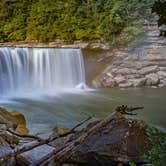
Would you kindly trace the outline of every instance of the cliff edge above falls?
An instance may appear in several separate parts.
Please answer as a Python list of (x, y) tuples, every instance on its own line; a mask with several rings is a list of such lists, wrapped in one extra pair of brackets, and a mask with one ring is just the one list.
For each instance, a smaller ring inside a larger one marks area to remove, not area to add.
[(154, 28), (150, 28), (146, 36), (145, 36), (137, 42), (135, 46), (126, 51), (116, 58), (116, 59), (112, 64), (108, 66), (104, 72), (94, 81), (95, 86), (114, 87), (126, 88), (131, 87), (139, 87), (143, 86), (156, 87), (165, 87), (166, 85), (166, 38), (162, 36), (159, 36), (159, 32), (158, 29), (153, 27)]

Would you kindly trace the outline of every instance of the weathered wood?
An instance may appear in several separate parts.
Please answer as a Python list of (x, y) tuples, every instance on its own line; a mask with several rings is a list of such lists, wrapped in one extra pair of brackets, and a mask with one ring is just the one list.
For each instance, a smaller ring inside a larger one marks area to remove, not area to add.
[(28, 134), (20, 134), (16, 132), (10, 128), (8, 128), (7, 131), (14, 135), (19, 136), (17, 137), (28, 138), (36, 139), (40, 141), (41, 141), (41, 138), (37, 136)]
[(131, 113), (134, 111), (143, 109), (145, 107), (130, 107), (123, 105), (122, 106), (118, 106), (116, 109), (116, 112), (118, 112), (122, 114), (131, 115), (138, 115), (135, 113)]
[(92, 127), (82, 134), (80, 137), (73, 141), (68, 143), (61, 148), (54, 151), (49, 154), (41, 159), (31, 164), (30, 166), (39, 166), (45, 165), (51, 161), (55, 159), (58, 162), (62, 163), (70, 156), (73, 149), (78, 145), (84, 142), (88, 137), (92, 135), (96, 132), (101, 128), (105, 126), (113, 120), (117, 118), (119, 115), (119, 113), (115, 112), (114, 112), (102, 120), (98, 122), (95, 126)]
[[(62, 134), (60, 134), (54, 137), (51, 137), (45, 140), (39, 139), (35, 141), (28, 143), (25, 144), (21, 146), (18, 146), (14, 149), (10, 151), (5, 154), (0, 155), (0, 160), (2, 159), (6, 159), (5, 160), (10, 158), (19, 154), (27, 151), (32, 150), (32, 149), (45, 144), (49, 144), (48, 143), (53, 141), (58, 138), (67, 136), (68, 135), (74, 132), (75, 129), (79, 127), (87, 121), (91, 119), (94, 116), (89, 116), (89, 117), (80, 123), (75, 126), (70, 130)], [(27, 137), (27, 135), (23, 135), (22, 137), (25, 137), (23, 136)], [(16, 134), (17, 133), (13, 132), (14, 135), (16, 135)], [(35, 137), (33, 138), (39, 138), (37, 137), (33, 136)], [(20, 136), (21, 135), (17, 134), (18, 135)], [(11, 133), (11, 130), (10, 131)]]

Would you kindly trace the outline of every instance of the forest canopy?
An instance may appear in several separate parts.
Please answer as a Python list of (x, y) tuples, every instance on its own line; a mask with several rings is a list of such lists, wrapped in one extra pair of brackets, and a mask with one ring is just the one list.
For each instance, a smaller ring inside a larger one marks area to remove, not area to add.
[(98, 40), (103, 41), (112, 41), (114, 36), (116, 36), (120, 34), (128, 28), (129, 31), (134, 25), (135, 27), (137, 21), (144, 18), (148, 18), (150, 15), (150, 10), (155, 0), (60, 0), (62, 1), (56, 0), (0, 0), (0, 42), (16, 41), (31, 40), (36, 40), (40, 42), (44, 42), (53, 41), (57, 39), (63, 40), (71, 42), (77, 40), (90, 41), (94, 41)]

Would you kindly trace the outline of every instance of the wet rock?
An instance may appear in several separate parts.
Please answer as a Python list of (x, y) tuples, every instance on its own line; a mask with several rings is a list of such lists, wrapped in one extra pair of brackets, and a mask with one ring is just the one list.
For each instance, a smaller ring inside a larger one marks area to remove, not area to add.
[(151, 74), (146, 75), (147, 80), (146, 81), (146, 85), (150, 85), (155, 86), (153, 85), (158, 85), (160, 80), (159, 81), (159, 77), (158, 74), (153, 73)]
[(131, 81), (134, 87), (137, 87), (144, 86), (146, 81), (146, 78), (142, 78), (138, 79), (132, 79)]
[(133, 83), (129, 82), (125, 83), (120, 83), (118, 86), (121, 88), (128, 88), (133, 86)]
[(110, 122), (109, 125), (106, 126), (101, 129), (96, 133), (88, 138), (85, 142), (79, 145), (74, 149), (73, 154), (70, 159), (74, 162), (83, 164), (88, 165), (93, 165), (97, 166), (104, 165), (116, 165), (119, 163), (127, 164), (131, 161), (135, 161), (137, 163), (141, 162), (140, 161), (140, 156), (144, 154), (148, 149), (148, 144), (147, 142), (148, 140), (145, 134), (145, 130), (147, 126), (144, 121), (132, 120), (128, 120), (124, 118), (119, 118), (114, 121)]

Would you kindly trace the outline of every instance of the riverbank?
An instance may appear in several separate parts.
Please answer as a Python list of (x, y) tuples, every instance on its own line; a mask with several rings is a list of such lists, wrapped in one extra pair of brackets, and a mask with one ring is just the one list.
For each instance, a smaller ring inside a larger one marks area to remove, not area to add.
[(8, 164), (11, 166), (26, 166), (30, 164), (34, 166), (42, 164), (52, 166), (58, 163), (61, 165), (65, 164), (70, 165), (92, 164), (97, 166), (101, 164), (100, 163), (108, 165), (129, 164), (131, 161), (136, 163), (140, 163), (144, 162), (139, 158), (149, 150), (148, 138), (145, 134), (145, 131), (148, 126), (144, 121), (131, 119), (123, 117), (124, 114), (131, 114), (134, 109), (121, 106), (122, 107), (117, 107), (116, 111), (112, 113), (103, 119), (102, 120), (91, 123), (86, 127), (81, 130), (74, 130), (92, 117), (89, 117), (74, 127), (73, 129), (69, 130), (62, 126), (56, 127), (53, 132), (49, 133), (35, 135), (31, 135), (16, 131), (16, 122), (18, 121), (5, 120), (5, 124), (3, 119), (13, 119), (13, 115), (10, 115), (5, 109), (0, 109), (1, 116), (0, 125), (0, 148), (1, 146), (0, 154), (1, 164)]
[(141, 39), (135, 46), (130, 48), (129, 50), (125, 52), (119, 57), (109, 66), (106, 69), (99, 77), (95, 84), (95, 87), (97, 83), (99, 85), (97, 86), (112, 87), (118, 87), (122, 88), (135, 87), (149, 86), (150, 87), (165, 87), (166, 85), (166, 38), (161, 36), (159, 36), (159, 32), (157, 28), (153, 28), (155, 29), (150, 29), (146, 36)]

